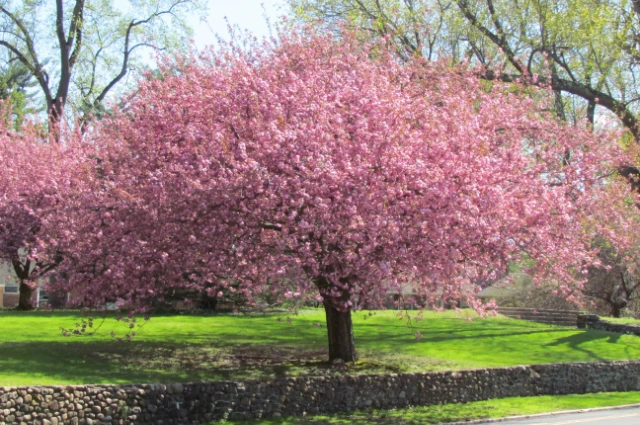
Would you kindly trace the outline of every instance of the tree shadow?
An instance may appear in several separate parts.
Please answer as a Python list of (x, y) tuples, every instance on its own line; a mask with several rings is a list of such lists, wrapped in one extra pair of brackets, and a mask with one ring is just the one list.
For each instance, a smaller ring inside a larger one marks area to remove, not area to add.
[(596, 352), (585, 349), (582, 345), (588, 342), (592, 342), (596, 340), (606, 340), (606, 342), (616, 344), (622, 335), (617, 333), (601, 331), (592, 331), (588, 330), (583, 332), (560, 338), (553, 342), (545, 344), (544, 347), (549, 347), (565, 345), (572, 349), (586, 354), (591, 358), (599, 360), (607, 360)]

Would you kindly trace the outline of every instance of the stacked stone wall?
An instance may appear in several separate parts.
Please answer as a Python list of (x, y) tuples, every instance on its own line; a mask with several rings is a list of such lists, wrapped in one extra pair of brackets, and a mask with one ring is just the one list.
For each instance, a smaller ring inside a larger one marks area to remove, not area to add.
[(596, 315), (584, 314), (578, 316), (577, 328), (585, 328), (606, 331), (624, 334), (630, 334), (640, 336), (640, 325), (634, 324), (626, 324), (612, 323), (602, 319)]
[(539, 309), (531, 308), (509, 307), (499, 307), (498, 312), (508, 317), (513, 318), (548, 324), (552, 324), (566, 326), (576, 326), (577, 322), (577, 317), (580, 313), (579, 311), (571, 310)]
[(200, 424), (224, 418), (256, 418), (323, 413), (331, 413), (374, 408), (386, 408), (466, 402), (504, 397), (640, 390), (640, 361), (625, 362), (570, 363), (459, 371), (389, 375), (306, 377), (259, 381), (170, 384), (53, 386), (47, 387), (0, 387), (0, 424), (51, 425), (145, 424), (154, 425)]

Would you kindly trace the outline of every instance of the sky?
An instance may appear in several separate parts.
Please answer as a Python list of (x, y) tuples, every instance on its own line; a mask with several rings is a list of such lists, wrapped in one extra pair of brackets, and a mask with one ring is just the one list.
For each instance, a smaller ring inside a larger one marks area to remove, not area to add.
[(208, 0), (208, 11), (205, 23), (196, 18), (193, 19), (194, 37), (197, 46), (201, 48), (206, 45), (214, 42), (216, 33), (224, 38), (228, 38), (227, 25), (225, 16), (231, 24), (237, 25), (241, 28), (251, 30), (256, 36), (260, 37), (268, 35), (268, 27), (264, 15), (268, 16), (272, 21), (276, 21), (280, 16), (284, 14), (283, 0)]

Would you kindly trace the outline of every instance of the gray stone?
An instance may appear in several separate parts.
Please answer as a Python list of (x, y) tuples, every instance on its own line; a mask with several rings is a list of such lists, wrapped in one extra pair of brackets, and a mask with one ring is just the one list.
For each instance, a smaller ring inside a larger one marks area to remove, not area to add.
[[(58, 387), (0, 388), (0, 423), (53, 425), (85, 423), (123, 425), (134, 423), (142, 425), (171, 425), (219, 420), (228, 417), (243, 419), (336, 412), (357, 409), (398, 407), (402, 406), (464, 402), (517, 395), (581, 393), (595, 391), (640, 390), (640, 380), (628, 380), (627, 376), (640, 376), (640, 360), (622, 362), (576, 363), (523, 366), (499, 369), (369, 376), (330, 376), (318, 378), (290, 378), (274, 381), (223, 382), (195, 384), (109, 385)], [(169, 406), (167, 413), (161, 406)], [(30, 396), (33, 403), (26, 403)]]
[(183, 385), (179, 383), (174, 383), (176, 384), (171, 384), (167, 386), (167, 392), (170, 394), (180, 394), (184, 391), (184, 387)]

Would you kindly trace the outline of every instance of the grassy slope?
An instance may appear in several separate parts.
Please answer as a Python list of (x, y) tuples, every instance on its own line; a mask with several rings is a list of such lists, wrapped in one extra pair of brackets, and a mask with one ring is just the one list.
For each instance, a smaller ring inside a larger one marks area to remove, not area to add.
[(601, 317), (602, 320), (614, 323), (640, 325), (640, 319), (628, 317), (617, 318), (611, 317)]
[[(318, 310), (304, 310), (288, 323), (285, 315), (160, 316), (152, 319), (132, 342), (117, 343), (108, 335), (112, 329), (121, 334), (126, 330), (122, 323), (107, 319), (97, 336), (64, 338), (60, 334), (59, 327), (72, 327), (79, 318), (71, 313), (34, 313), (0, 312), (0, 385), (190, 381), (337, 373), (323, 364), (326, 354), (326, 336), (323, 313)], [(398, 319), (392, 310), (371, 315), (363, 312), (354, 313), (355, 337), (362, 360), (350, 368), (352, 373), (374, 373), (493, 367), (522, 364), (579, 361), (589, 361), (640, 358), (640, 338), (597, 331), (586, 331), (502, 318), (466, 320), (470, 313), (427, 313), (424, 320), (412, 323), (413, 327), (406, 328), (407, 321)], [(424, 336), (420, 341), (415, 338), (417, 330)]]
[[(606, 393), (562, 396), (547, 396), (493, 400), (463, 404), (455, 404), (364, 412), (360, 412), (331, 416), (313, 416), (253, 421), (226, 421), (227, 424), (301, 425), (335, 425), (339, 424), (362, 425), (372, 424), (381, 425), (424, 425), (482, 419), (535, 414), (549, 412), (631, 404), (640, 402), (640, 392), (627, 392), (625, 393)], [(550, 421), (540, 419), (541, 424)]]

